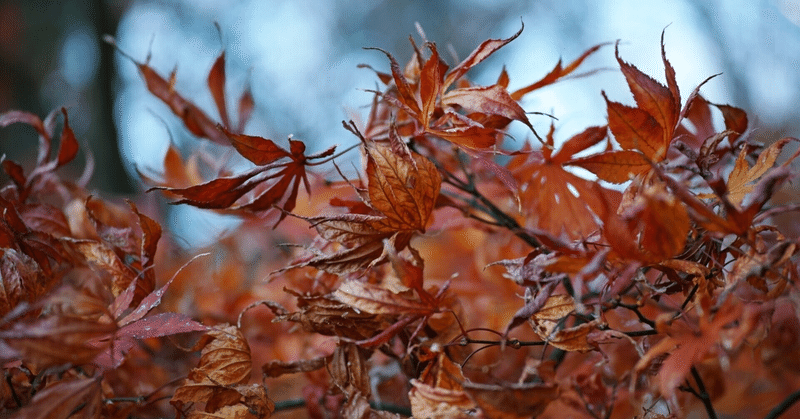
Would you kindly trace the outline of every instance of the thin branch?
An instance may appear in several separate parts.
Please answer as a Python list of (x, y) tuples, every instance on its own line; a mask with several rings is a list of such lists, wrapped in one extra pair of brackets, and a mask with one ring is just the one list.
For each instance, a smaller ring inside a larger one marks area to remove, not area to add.
[(765, 417), (765, 419), (776, 419), (784, 413), (795, 403), (800, 399), (800, 390), (797, 390), (788, 396), (779, 404), (772, 409)]
[[(491, 224), (505, 228), (534, 248), (543, 248), (538, 239), (525, 231), (514, 218), (510, 216), (492, 202), (478, 191), (473, 183), (465, 182), (453, 175), (445, 171), (440, 166), (440, 170), (445, 174), (444, 182), (466, 193), (474, 198), (482, 207), (473, 204), (473, 206), (481, 210), (496, 221)], [(547, 253), (547, 248), (542, 250)]]
[(698, 386), (699, 394), (695, 393), (695, 394), (703, 403), (706, 411), (710, 419), (717, 419), (717, 416), (712, 404), (710, 397), (706, 390), (705, 386), (699, 373), (693, 365), (691, 368), (691, 373)]
[(620, 302), (616, 302), (616, 306), (620, 307), (625, 308), (634, 312), (637, 316), (640, 321), (648, 325), (655, 330), (656, 323), (643, 315), (640, 311), (638, 305), (627, 304)]

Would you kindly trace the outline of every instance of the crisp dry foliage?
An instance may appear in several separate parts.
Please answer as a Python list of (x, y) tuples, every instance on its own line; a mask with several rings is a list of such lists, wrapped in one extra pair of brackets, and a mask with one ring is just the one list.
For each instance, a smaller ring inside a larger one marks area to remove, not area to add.
[[(61, 174), (81, 151), (64, 108), (44, 118), (17, 110), (0, 114), (0, 127), (19, 122), (35, 129), (40, 150), (31, 168), (3, 159), (4, 182), (0, 194), (0, 351), (5, 379), (0, 385), (3, 418), (266, 418), (289, 411), (309, 418), (558, 418), (678, 418), (690, 414), (772, 418), (800, 413), (794, 404), (800, 397), (800, 338), (797, 239), (770, 222), (773, 215), (800, 209), (797, 201), (778, 206), (769, 201), (794, 174), (790, 166), (797, 153), (779, 163), (783, 151), (796, 146), (793, 137), (762, 145), (753, 141), (747, 116), (740, 108), (708, 102), (697, 89), (682, 99), (661, 38), (665, 85), (624, 60), (617, 44), (613, 52), (635, 102), (627, 104), (605, 97), (609, 124), (562, 136), (553, 122), (542, 138), (524, 108), (524, 97), (565, 78), (591, 75), (577, 70), (605, 44), (594, 46), (568, 64), (559, 63), (540, 80), (513, 91), (505, 68), (491, 86), (476, 85), (467, 78), (468, 71), (522, 34), (522, 28), (509, 38), (485, 40), (461, 62), (448, 64), (424, 35), (405, 66), (383, 49), (388, 73), (373, 69), (380, 83), (366, 121), (342, 123), (356, 144), (337, 155), (334, 148), (308, 155), (305, 141), (289, 138), (286, 144), (243, 132), (255, 103), (246, 88), (233, 115), (226, 104), (225, 53), (213, 62), (207, 81), (219, 122), (174, 89), (176, 73), (164, 78), (147, 61), (135, 63), (146, 86), (200, 140), (209, 140), (240, 155), (237, 174), (206, 147), (185, 156), (170, 144), (161, 167), (141, 168), (142, 180), (172, 202), (237, 215), (243, 221), (205, 253), (187, 256), (159, 223), (165, 216), (159, 193), (125, 203), (93, 196), (86, 190), (92, 159), (76, 182)], [(358, 146), (364, 171), (347, 179), (334, 160)], [(507, 127), (516, 120), (530, 131), (530, 140), (515, 150), (505, 145)], [(597, 179), (576, 176), (574, 166), (590, 171)]]

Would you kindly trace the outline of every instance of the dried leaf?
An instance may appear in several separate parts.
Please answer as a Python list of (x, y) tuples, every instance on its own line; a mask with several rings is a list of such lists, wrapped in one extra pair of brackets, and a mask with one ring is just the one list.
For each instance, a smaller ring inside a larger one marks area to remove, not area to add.
[(491, 385), (468, 382), (463, 387), (465, 392), (487, 418), (505, 419), (509, 418), (518, 419), (535, 417), (543, 412), (547, 405), (559, 396), (559, 388), (554, 384), (529, 383), (521, 384), (504, 383), (500, 385)]
[(220, 116), (223, 127), (231, 127), (228, 115), (225, 97), (225, 52), (223, 51), (214, 62), (208, 76), (207, 81), (208, 86), (213, 98)]
[(456, 89), (451, 90), (442, 97), (442, 104), (450, 106), (456, 105), (469, 111), (474, 112), (478, 112), (489, 115), (495, 115), (522, 122), (532, 129), (532, 127), (525, 113), (524, 109), (512, 98), (504, 87), (496, 84), (488, 87), (480, 86)]
[(65, 419), (69, 418), (76, 419), (101, 419), (102, 397), (101, 379), (93, 378), (83, 378), (69, 381), (59, 381), (36, 394), (28, 405), (15, 413), (13, 417), (20, 419)]
[(735, 205), (741, 205), (745, 196), (753, 190), (753, 183), (773, 167), (784, 146), (794, 139), (787, 137), (774, 143), (760, 153), (756, 162), (751, 168), (745, 159), (749, 154), (749, 148), (746, 144), (742, 149), (737, 158), (733, 169), (729, 175), (727, 183), (728, 199)]
[(412, 314), (417, 315), (428, 315), (433, 313), (437, 308), (415, 299), (410, 299), (407, 295), (395, 293), (380, 286), (357, 280), (345, 281), (332, 295), (339, 301), (352, 307), (358, 311), (362, 311), (373, 314), (400, 315)]
[(637, 151), (627, 150), (611, 151), (573, 160), (569, 164), (581, 167), (588, 170), (596, 175), (601, 179), (613, 183), (622, 183), (627, 181), (635, 176), (650, 171), (651, 165), (645, 156), (641, 153)]

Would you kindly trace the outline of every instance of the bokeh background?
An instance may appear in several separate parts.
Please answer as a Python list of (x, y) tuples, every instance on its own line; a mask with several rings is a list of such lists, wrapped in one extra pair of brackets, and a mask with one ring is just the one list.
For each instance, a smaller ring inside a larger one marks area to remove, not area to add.
[[(505, 64), (514, 89), (540, 79), (561, 58), (569, 62), (592, 45), (620, 40), (621, 57), (663, 81), (663, 68), (660, 58), (660, 36), (665, 27), (666, 54), (675, 68), (683, 97), (710, 75), (721, 73), (701, 90), (711, 102), (731, 104), (748, 110), (757, 140), (800, 135), (800, 0), (719, 0), (681, 1), (601, 0), (588, 2), (495, 0), (387, 1), (233, 0), (73, 0), (69, 1), (1, 0), (0, 5), (0, 112), (20, 108), (43, 116), (53, 108), (67, 106), (76, 135), (93, 149), (97, 165), (92, 187), (109, 194), (132, 195), (143, 190), (134, 168), (158, 170), (170, 140), (185, 150), (199, 145), (160, 101), (148, 93), (134, 65), (102, 40), (104, 33), (114, 35), (120, 48), (141, 62), (149, 56), (151, 65), (165, 76), (177, 68), (176, 89), (216, 118), (216, 111), (205, 81), (209, 68), (222, 49), (226, 49), (229, 103), (237, 98), (247, 84), (252, 88), (257, 108), (245, 132), (282, 140), (288, 135), (306, 141), (312, 151), (334, 144), (351, 144), (355, 139), (341, 127), (340, 120), (363, 118), (372, 95), (362, 90), (376, 87), (375, 73), (357, 67), (361, 62), (387, 70), (385, 56), (361, 47), (376, 46), (391, 52), (403, 63), (410, 55), (409, 34), (420, 40), (414, 22), (418, 22), (430, 40), (463, 58), (485, 39), (509, 37), (525, 24), (523, 35), (469, 73), (478, 83), (491, 83)], [(533, 94), (523, 104), (526, 110), (551, 113), (562, 138), (606, 121), (601, 89), (614, 101), (633, 102), (614, 59), (613, 47), (606, 47), (585, 63), (586, 69), (602, 69), (591, 77), (567, 81)], [(17, 124), (0, 131), (0, 151), (11, 159), (31, 162), (37, 137), (31, 128)], [(545, 131), (551, 119), (532, 116), (533, 125)], [(173, 219), (192, 220), (193, 209), (186, 208)], [(220, 224), (205, 218), (206, 225)]]

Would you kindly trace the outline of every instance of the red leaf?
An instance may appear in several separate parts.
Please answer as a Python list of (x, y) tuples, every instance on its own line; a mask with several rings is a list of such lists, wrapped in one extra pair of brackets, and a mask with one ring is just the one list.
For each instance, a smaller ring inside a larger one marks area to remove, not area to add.
[(447, 65), (440, 59), (435, 44), (430, 43), (429, 48), (431, 49), (432, 55), (424, 65), (420, 74), (420, 93), (421, 103), (420, 122), (423, 128), (428, 127), (436, 106), (436, 100), (442, 92), (442, 83), (444, 75), (447, 69)]
[(20, 419), (56, 419), (79, 418), (101, 418), (101, 413), (103, 392), (100, 378), (83, 378), (69, 381), (59, 381), (49, 386), (35, 395), (29, 405), (17, 411), (14, 417)]
[(213, 121), (199, 108), (194, 104), (184, 98), (174, 90), (174, 85), (162, 77), (146, 63), (140, 63), (130, 58), (138, 68), (144, 80), (149, 91), (164, 102), (172, 111), (176, 115), (181, 118), (188, 130), (194, 135), (208, 139), (219, 144), (226, 145), (229, 143), (227, 137), (216, 128), (217, 124)]
[(73, 131), (69, 125), (68, 120), (67, 112), (65, 108), (60, 108), (64, 116), (64, 124), (61, 136), (60, 145), (57, 159), (56, 168), (60, 167), (74, 159), (77, 154), (79, 147)]
[(243, 132), (244, 129), (251, 116), (254, 106), (254, 99), (249, 84), (245, 89), (240, 98), (238, 106), (238, 121), (237, 132)]
[(416, 116), (421, 116), (421, 110), (412, 88), (394, 57), (390, 53), (378, 48), (371, 47), (365, 49), (373, 49), (382, 52), (389, 58), (392, 75), (397, 89), (398, 95), (397, 99), (405, 106)]
[(221, 131), (228, 137), (233, 145), (239, 153), (250, 161), (257, 165), (266, 165), (282, 158), (292, 156), (289, 152), (278, 146), (272, 141), (263, 137), (246, 135), (233, 133), (220, 126)]
[[(618, 43), (615, 49), (615, 56), (625, 77), (636, 102), (640, 109), (651, 115), (664, 130), (664, 135), (660, 142), (666, 145), (671, 139), (671, 135), (677, 123), (680, 110), (680, 97), (674, 97), (672, 91), (642, 72), (634, 66), (625, 62), (619, 57)], [(663, 54), (663, 36), (662, 38), (662, 57), (664, 61), (669, 82), (677, 93), (677, 86), (674, 80), (674, 71)]]
[(584, 60), (603, 46), (608, 44), (599, 44), (589, 49), (571, 63), (566, 68), (562, 67), (562, 62), (560, 59), (559, 61), (550, 73), (540, 80), (530, 85), (517, 90), (510, 94), (514, 100), (520, 100), (528, 93), (554, 83), (560, 79), (570, 74), (577, 69)]
[(507, 39), (490, 39), (484, 42), (480, 45), (465, 59), (451, 70), (447, 75), (444, 81), (443, 87), (443, 91), (446, 89), (465, 74), (473, 67), (489, 57), (490, 55), (515, 39), (521, 34), (524, 28), (523, 23), (519, 31)]
[(209, 73), (207, 81), (208, 86), (214, 100), (224, 127), (231, 127), (228, 115), (225, 97), (225, 52), (223, 51), (215, 61)]

